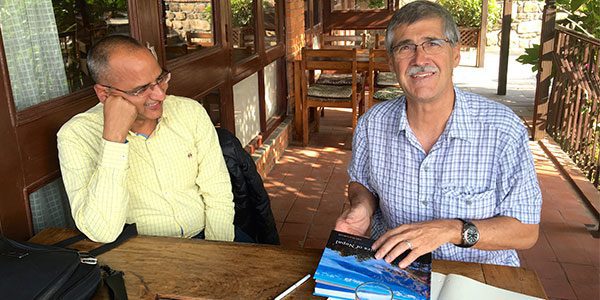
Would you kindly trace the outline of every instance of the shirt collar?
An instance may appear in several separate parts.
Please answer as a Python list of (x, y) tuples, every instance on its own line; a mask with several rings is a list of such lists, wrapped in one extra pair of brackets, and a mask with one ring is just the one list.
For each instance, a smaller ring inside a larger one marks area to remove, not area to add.
[[(450, 138), (458, 138), (466, 140), (471, 140), (474, 138), (472, 132), (473, 124), (474, 120), (468, 105), (468, 99), (466, 99), (465, 94), (458, 88), (454, 87), (455, 95), (455, 100), (454, 107), (443, 134)], [(402, 96), (400, 99), (400, 110), (398, 134), (408, 129), (409, 125), (406, 113), (406, 96)]]

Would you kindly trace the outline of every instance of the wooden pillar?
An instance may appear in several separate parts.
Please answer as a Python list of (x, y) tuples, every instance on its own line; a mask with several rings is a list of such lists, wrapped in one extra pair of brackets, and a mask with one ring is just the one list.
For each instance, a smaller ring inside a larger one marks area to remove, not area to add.
[(503, 13), (501, 35), (501, 42), (499, 64), (498, 86), (497, 91), (497, 95), (506, 95), (507, 73), (508, 65), (508, 61), (510, 42), (510, 36), (512, 15), (512, 0), (503, 0)]
[(478, 42), (476, 62), (476, 66), (480, 68), (484, 68), (484, 62), (485, 50), (487, 42), (486, 35), (487, 31), (488, 13), (488, 0), (482, 0), (482, 7), (481, 20), (480, 31), (478, 37)]
[(552, 69), (554, 46), (556, 9), (555, 0), (546, 0), (543, 12), (540, 42), (539, 69), (537, 74), (532, 131), (532, 136), (534, 140), (538, 140), (544, 137), (547, 124), (548, 110), (548, 100), (549, 92), (552, 76)]

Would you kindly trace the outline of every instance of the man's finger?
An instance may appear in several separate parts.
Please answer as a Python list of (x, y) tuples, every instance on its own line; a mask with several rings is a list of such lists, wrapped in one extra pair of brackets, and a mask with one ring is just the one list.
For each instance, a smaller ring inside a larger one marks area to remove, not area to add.
[(405, 252), (409, 250), (410, 250), (408, 244), (403, 241), (397, 243), (387, 254), (385, 257), (385, 261), (391, 264), (394, 260)]
[(422, 253), (415, 248), (399, 263), (399, 267), (403, 269), (407, 267), (408, 266), (420, 256), (425, 253)]

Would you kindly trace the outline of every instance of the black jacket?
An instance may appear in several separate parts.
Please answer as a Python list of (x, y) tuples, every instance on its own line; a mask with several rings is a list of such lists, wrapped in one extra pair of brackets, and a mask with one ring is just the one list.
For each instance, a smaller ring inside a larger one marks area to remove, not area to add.
[(235, 205), (235, 210), (234, 225), (252, 237), (257, 243), (274, 244), (280, 244), (275, 222), (271, 209), (269, 196), (264, 187), (262, 179), (258, 173), (252, 157), (243, 148), (239, 140), (231, 133), (225, 129), (217, 128), (217, 132), (220, 144), (230, 176)]

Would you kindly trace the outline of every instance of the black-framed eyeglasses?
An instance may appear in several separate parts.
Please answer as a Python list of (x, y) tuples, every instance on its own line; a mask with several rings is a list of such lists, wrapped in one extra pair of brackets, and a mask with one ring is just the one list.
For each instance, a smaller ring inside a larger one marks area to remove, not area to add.
[(121, 92), (126, 94), (130, 96), (141, 96), (146, 95), (150, 90), (156, 86), (160, 87), (164, 91), (166, 85), (171, 78), (171, 72), (163, 68), (161, 73), (155, 80), (155, 81), (147, 84), (128, 91), (122, 90), (111, 86), (100, 84), (101, 86)]
[(394, 46), (392, 50), (393, 55), (397, 58), (403, 59), (413, 57), (416, 53), (418, 47), (421, 46), (424, 52), (431, 55), (438, 54), (440, 53), (446, 43), (450, 43), (449, 39), (431, 39), (420, 44), (408, 43), (404, 43)]

